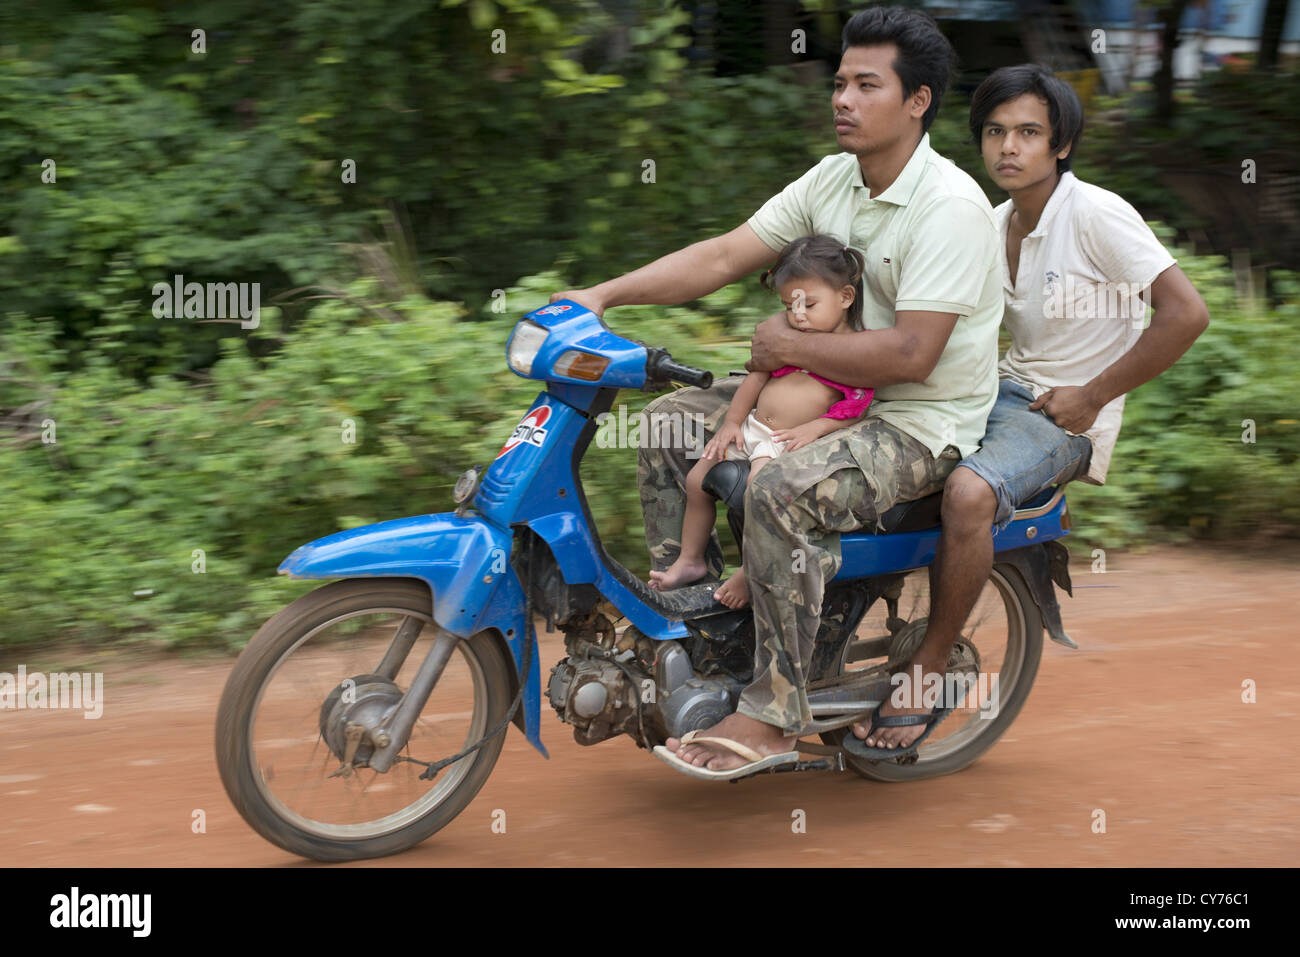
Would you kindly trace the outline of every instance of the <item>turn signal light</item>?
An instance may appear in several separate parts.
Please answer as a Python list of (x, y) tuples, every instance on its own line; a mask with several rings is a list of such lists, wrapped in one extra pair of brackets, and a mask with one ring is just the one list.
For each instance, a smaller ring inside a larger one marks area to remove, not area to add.
[(598, 381), (608, 366), (610, 360), (606, 357), (591, 354), (575, 350), (567, 350), (557, 359), (554, 365), (554, 371), (560, 375), (585, 381)]

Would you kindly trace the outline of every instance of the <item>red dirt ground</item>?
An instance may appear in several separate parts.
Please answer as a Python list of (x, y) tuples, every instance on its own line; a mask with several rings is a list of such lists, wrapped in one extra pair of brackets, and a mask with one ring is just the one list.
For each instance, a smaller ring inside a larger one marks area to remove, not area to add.
[[(921, 865), (1130, 866), (1293, 865), (1300, 859), (1300, 663), (1295, 656), (1300, 569), (1294, 560), (1229, 556), (1227, 551), (1164, 548), (1145, 554), (1110, 554), (1105, 576), (1075, 561), (1076, 598), (1062, 598), (1066, 628), (1082, 648), (1074, 652), (1046, 640), (1036, 686), (1016, 723), (991, 752), (959, 774), (913, 784), (870, 783), (851, 773), (767, 776), (730, 786), (683, 777), (622, 738), (583, 749), (543, 702), (543, 738), (553, 757), (547, 762), (512, 729), (493, 776), (462, 815), (413, 851), (366, 866), (663, 865)], [(8, 866), (282, 866), (305, 863), (261, 839), (233, 810), (217, 778), (212, 739), (217, 702), (233, 658), (135, 658), (106, 653), (94, 661), (107, 683), (104, 717), (93, 722), (67, 711), (0, 711), (0, 839)], [(543, 674), (562, 653), (558, 634), (542, 636)], [(54, 652), (47, 661), (23, 658), (29, 670), (61, 670)], [(191, 833), (193, 810), (206, 811), (206, 834)], [(1257, 684), (1257, 704), (1242, 703), (1243, 680)], [(1105, 810), (1107, 833), (1092, 833), (1093, 810)], [(806, 813), (806, 833), (791, 830), (794, 810)], [(496, 809), (506, 811), (506, 833), (492, 832)]]

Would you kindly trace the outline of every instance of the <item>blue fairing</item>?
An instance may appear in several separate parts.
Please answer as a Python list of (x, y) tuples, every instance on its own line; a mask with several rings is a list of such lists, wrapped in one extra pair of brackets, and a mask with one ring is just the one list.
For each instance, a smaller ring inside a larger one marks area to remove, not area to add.
[[(485, 472), (474, 504), (491, 523), (503, 525), (527, 524), (548, 543), (567, 584), (591, 583), (644, 634), (655, 640), (685, 637), (688, 633), (682, 622), (669, 620), (642, 603), (616, 579), (600, 559), (600, 549), (580, 506), (579, 481), (574, 469), (573, 449), (580, 445), (583, 430), (594, 427), (589, 419), (552, 395), (543, 394), (524, 418), (538, 426), (530, 434), (533, 440), (520, 440), (501, 452)], [(574, 400), (588, 404), (598, 390), (585, 386), (585, 392)]]
[[(461, 518), (447, 512), (398, 519), (336, 533), (298, 548), (280, 565), (279, 572), (295, 578), (324, 579), (386, 577), (417, 578), (428, 584), (432, 592), (433, 616), (438, 625), (464, 638), (491, 627), (505, 637), (519, 670), (524, 646), (524, 592), (509, 561), (512, 534), (479, 518)], [(539, 736), (540, 668), (535, 647), (522, 700), (527, 740), (546, 755)]]
[[(531, 370), (525, 377), (548, 382), (553, 389), (573, 382), (581, 395), (595, 396), (595, 387), (639, 388), (645, 383), (647, 354), (646, 347), (613, 333), (589, 308), (569, 300), (560, 300), (527, 314), (524, 319), (548, 330), (549, 334), (533, 361)], [(596, 380), (581, 380), (559, 374), (554, 367), (561, 355), (571, 351), (583, 352), (608, 359), (608, 365)], [(518, 376), (523, 374), (512, 368)]]

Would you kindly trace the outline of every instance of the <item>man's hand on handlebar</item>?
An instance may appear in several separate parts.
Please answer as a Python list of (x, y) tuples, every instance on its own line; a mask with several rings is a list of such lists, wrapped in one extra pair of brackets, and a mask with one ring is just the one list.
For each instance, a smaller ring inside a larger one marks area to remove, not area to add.
[(603, 318), (603, 313), (606, 307), (603, 301), (589, 289), (562, 291), (551, 295), (549, 302), (553, 303), (564, 298), (577, 303), (592, 311), (597, 316)]

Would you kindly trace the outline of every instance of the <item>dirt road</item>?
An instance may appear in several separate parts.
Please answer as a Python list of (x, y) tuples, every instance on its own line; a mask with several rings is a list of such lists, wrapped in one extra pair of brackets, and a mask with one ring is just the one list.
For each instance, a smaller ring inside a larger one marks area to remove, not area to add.
[[(972, 767), (955, 775), (905, 786), (868, 782), (851, 773), (771, 776), (731, 785), (696, 781), (674, 772), (621, 738), (583, 749), (544, 703), (543, 737), (553, 757), (545, 761), (512, 728), (494, 774), (469, 808), (447, 828), (405, 855), (360, 866), (661, 865), (990, 865), (1141, 866), (1294, 865), (1300, 858), (1300, 666), (1295, 647), (1300, 611), (1300, 563), (1273, 558), (1228, 558), (1228, 551), (1166, 548), (1146, 554), (1110, 554), (1105, 575), (1075, 560), (1076, 598), (1062, 598), (1067, 629), (1082, 648), (1075, 652), (1047, 641), (1033, 694), (1009, 734)], [(106, 674), (105, 710), (99, 721), (68, 711), (0, 711), (0, 840), (9, 866), (284, 866), (303, 862), (258, 837), (232, 809), (217, 778), (212, 739), (217, 700), (234, 660), (100, 657), (94, 666)], [(543, 672), (563, 654), (556, 634), (542, 639)], [(64, 662), (26, 657), (27, 670), (58, 670)], [(1242, 702), (1245, 680), (1255, 681), (1257, 702)], [(196, 809), (205, 812), (205, 833), (191, 829)], [(491, 828), (496, 810), (505, 811), (505, 834)], [(1098, 809), (1105, 813), (1105, 833), (1093, 832)], [(0, 670), (14, 672), (20, 661), (3, 661)], [(804, 811), (805, 831), (791, 826)]]

